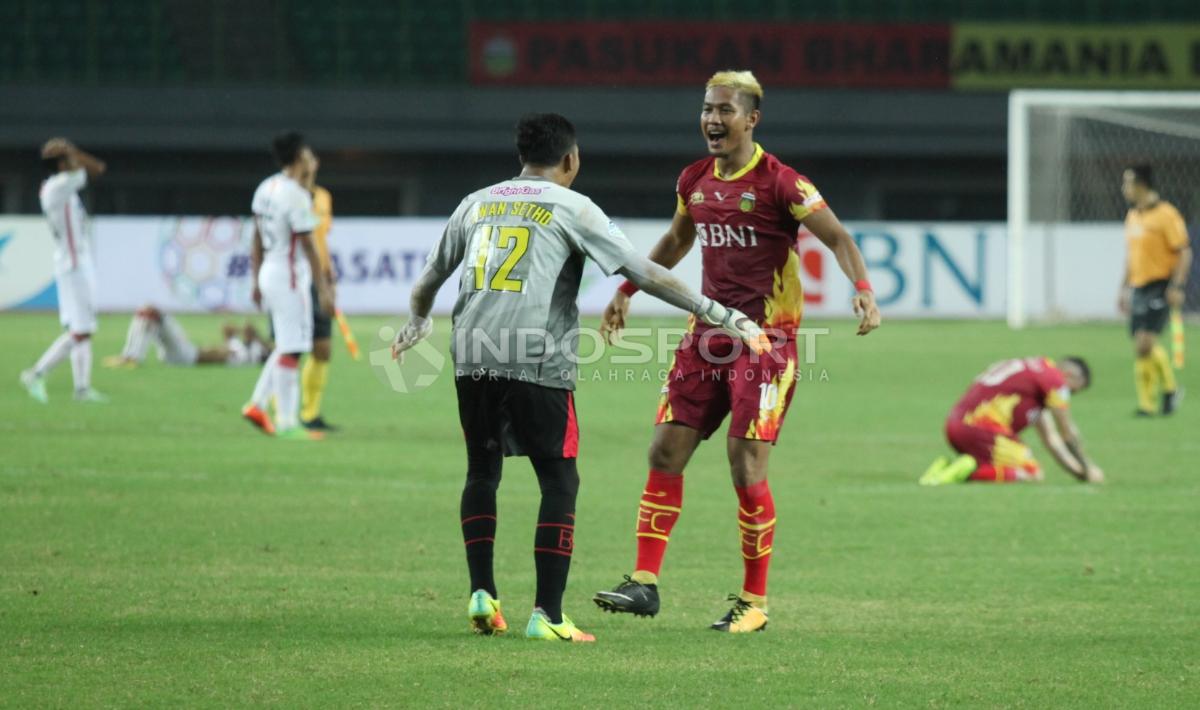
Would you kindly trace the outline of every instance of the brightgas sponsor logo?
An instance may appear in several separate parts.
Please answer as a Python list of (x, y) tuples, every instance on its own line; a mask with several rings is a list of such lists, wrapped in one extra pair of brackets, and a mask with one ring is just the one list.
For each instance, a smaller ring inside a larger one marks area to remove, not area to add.
[(499, 186), (491, 188), (488, 194), (507, 197), (516, 196), (533, 196), (540, 195), (547, 189), (543, 187), (515, 186)]

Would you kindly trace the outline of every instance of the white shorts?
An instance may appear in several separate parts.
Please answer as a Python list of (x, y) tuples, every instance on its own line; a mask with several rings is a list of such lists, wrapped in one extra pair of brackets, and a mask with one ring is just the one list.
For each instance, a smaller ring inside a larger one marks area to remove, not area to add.
[(286, 270), (274, 269), (265, 264), (259, 275), (259, 286), (262, 293), (264, 307), (269, 311), (274, 332), (275, 350), (280, 353), (311, 353), (313, 334), (313, 308), (309, 281), (300, 279), (293, 288), (290, 275)]
[(95, 281), (94, 272), (90, 264), (80, 264), (75, 270), (56, 273), (57, 295), (61, 323), (71, 334), (89, 334), (97, 331), (97, 322), (95, 310)]
[(172, 365), (191, 366), (196, 364), (198, 356), (198, 349), (190, 340), (181, 326), (171, 315), (163, 314), (159, 325), (158, 336), (158, 353), (161, 361)]

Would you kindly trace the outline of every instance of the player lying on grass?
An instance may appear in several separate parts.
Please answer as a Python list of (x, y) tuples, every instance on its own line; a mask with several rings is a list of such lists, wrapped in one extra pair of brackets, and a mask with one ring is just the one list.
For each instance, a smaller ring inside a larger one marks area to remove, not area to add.
[(595, 639), (577, 628), (561, 609), (572, 554), (579, 478), (576, 466), (579, 435), (573, 396), (577, 370), (578, 316), (577, 297), (586, 258), (594, 261), (605, 274), (619, 273), (651, 294), (716, 327), (724, 328), (759, 352), (770, 351), (762, 330), (743, 314), (691, 291), (680, 280), (635, 252), (625, 235), (590, 199), (570, 189), (581, 165), (573, 124), (558, 114), (529, 114), (516, 127), (521, 175), (472, 193), (459, 203), (411, 294), (411, 320), (398, 333), (392, 351), (397, 359), (433, 331), (429, 315), (438, 288), (461, 264), (463, 268), (454, 314), (452, 346), (460, 420), (467, 450), (467, 475), (459, 510), (472, 592), (467, 611), (473, 630), (486, 634), (506, 631), (493, 572), (493, 551), (497, 528), (496, 498), (504, 456), (529, 456), (542, 496), (534, 538), (536, 578), (535, 606), (525, 631), (528, 638), (585, 642)]
[[(832, 250), (843, 273), (856, 285), (852, 308), (861, 318), (857, 332), (865, 336), (881, 324), (861, 252), (812, 183), (756, 143), (753, 132), (760, 119), (761, 86), (750, 72), (720, 72), (709, 79), (703, 99), (700, 127), (710, 155), (684, 169), (676, 185), (677, 208), (669, 230), (648, 255), (651, 261), (671, 269), (700, 241), (705, 295), (741, 309), (768, 331), (777, 347), (768, 358), (731, 350), (731, 340), (692, 320), (689, 336), (680, 343), (659, 404), (657, 423), (649, 454), (649, 472), (639, 505), (636, 532), (637, 555), (633, 573), (612, 590), (598, 592), (593, 599), (602, 609), (651, 617), (659, 612), (658, 576), (671, 532), (681, 512), (685, 468), (698, 445), (717, 431), (727, 416), (731, 420), (725, 443), (735, 493), (743, 563), (743, 585), (730, 610), (710, 627), (723, 632), (754, 632), (767, 628), (767, 580), (776, 523), (775, 505), (767, 480), (769, 458), (793, 395), (797, 364), (796, 331), (800, 323), (804, 298), (796, 242), (801, 224)], [(622, 329), (636, 285), (624, 283), (605, 311), (603, 330), (612, 334)]]
[(131, 368), (141, 365), (151, 344), (156, 347), (160, 361), (175, 366), (214, 365), (237, 366), (258, 365), (264, 362), (271, 349), (271, 345), (262, 338), (252, 324), (248, 322), (240, 330), (230, 323), (221, 326), (223, 345), (199, 347), (192, 343), (186, 332), (176, 319), (152, 306), (145, 306), (135, 313), (128, 328), (126, 342), (120, 355), (110, 356), (104, 360), (104, 366), (112, 368)]
[(939, 457), (920, 478), (921, 485), (937, 485), (970, 481), (1003, 482), (1042, 481), (1042, 470), (1029, 449), (1017, 437), (1028, 424), (1035, 424), (1044, 444), (1064, 470), (1082, 482), (1101, 483), (1104, 479), (1102, 471), (1084, 455), (1077, 427), (1070, 416), (1069, 403), (1072, 394), (1088, 387), (1091, 382), (1090, 370), (1085, 361), (1077, 357), (1068, 357), (1057, 363), (1043, 356), (1000, 361), (976, 378), (966, 393), (952, 409), (946, 421), (946, 436), (951, 446), (959, 455), (955, 458)]

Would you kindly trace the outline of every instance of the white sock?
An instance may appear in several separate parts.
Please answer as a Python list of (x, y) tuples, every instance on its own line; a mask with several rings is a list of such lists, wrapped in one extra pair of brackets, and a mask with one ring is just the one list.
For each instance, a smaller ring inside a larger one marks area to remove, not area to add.
[(274, 388), (273, 381), (279, 355), (277, 351), (273, 351), (264, 363), (252, 395), (251, 404), (264, 411), (267, 407)]
[(39, 376), (44, 376), (66, 357), (71, 350), (73, 339), (69, 333), (63, 333), (51, 344), (35, 365), (34, 372)]
[(280, 362), (276, 365), (274, 380), (277, 410), (276, 414), (277, 430), (281, 431), (298, 426), (299, 382), (299, 369), (294, 362), (290, 366)]
[(140, 363), (144, 360), (150, 337), (150, 330), (157, 326), (141, 315), (135, 315), (130, 324), (122, 356)]
[(75, 391), (85, 391), (90, 389), (90, 378), (92, 363), (92, 356), (91, 339), (77, 340), (71, 350), (70, 356), (75, 387)]

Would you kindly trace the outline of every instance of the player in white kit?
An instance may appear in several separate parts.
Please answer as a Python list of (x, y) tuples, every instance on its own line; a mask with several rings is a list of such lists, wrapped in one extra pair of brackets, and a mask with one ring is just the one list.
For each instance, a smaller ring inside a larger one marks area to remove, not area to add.
[[(269, 311), (274, 332), (275, 346), (264, 365), (250, 401), (243, 409), (243, 417), (266, 433), (282, 438), (302, 440), (322, 438), (320, 433), (299, 427), (299, 361), (302, 354), (311, 352), (313, 335), (313, 305), (310, 289), (315, 282), (319, 308), (328, 313), (332, 301), (330, 287), (312, 240), (312, 231), (317, 223), (310, 194), (298, 182), (306, 173), (314, 169), (315, 156), (300, 134), (292, 132), (278, 136), (273, 143), (273, 151), (282, 171), (265, 179), (256, 190), (252, 204), (255, 226), (251, 255), (254, 284), (252, 294), (255, 303)], [(272, 395), (276, 405), (276, 420), (273, 424), (265, 410)]]
[(95, 308), (95, 278), (87, 214), (78, 193), (87, 183), (105, 172), (106, 164), (63, 138), (52, 138), (44, 145), (41, 152), (42, 161), (49, 174), (39, 190), (40, 203), (55, 242), (54, 264), (61, 324), (65, 330), (50, 346), (32, 368), (21, 373), (20, 381), (35, 400), (46, 404), (45, 376), (69, 354), (73, 375), (75, 400), (83, 402), (103, 402), (107, 399), (90, 387), (92, 359), (91, 338), (97, 327)]
[(222, 326), (222, 344), (214, 346), (198, 346), (193, 343), (180, 323), (170, 315), (153, 306), (147, 305), (135, 312), (127, 332), (126, 341), (121, 353), (104, 359), (103, 366), (116, 369), (129, 369), (139, 367), (144, 361), (150, 345), (155, 345), (160, 362), (174, 366), (220, 365), (235, 367), (263, 364), (272, 347), (248, 321), (242, 330), (229, 323)]

